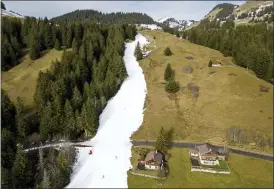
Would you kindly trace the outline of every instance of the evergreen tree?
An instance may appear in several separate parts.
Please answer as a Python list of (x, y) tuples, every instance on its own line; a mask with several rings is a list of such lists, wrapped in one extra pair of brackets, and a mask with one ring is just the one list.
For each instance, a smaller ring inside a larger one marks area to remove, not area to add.
[(79, 53), (80, 59), (85, 60), (86, 60), (86, 52), (84, 44), (83, 46), (82, 44), (79, 50)]
[(98, 124), (98, 120), (96, 111), (96, 107), (94, 103), (94, 100), (89, 97), (88, 96), (87, 102), (83, 106), (82, 111), (82, 115), (81, 115), (84, 125), (85, 130), (87, 131), (87, 135), (95, 135), (96, 133), (97, 128)]
[(169, 141), (167, 139), (165, 131), (164, 130), (162, 126), (159, 133), (159, 134), (156, 141), (155, 148), (155, 149), (159, 151), (166, 152), (168, 149), (169, 143), (168, 145)]
[(34, 33), (32, 39), (30, 43), (30, 58), (33, 60), (35, 60), (39, 58), (40, 56), (40, 41), (37, 33)]
[(82, 95), (81, 94), (77, 87), (78, 86), (75, 86), (73, 92), (72, 103), (75, 110), (81, 108), (83, 101)]
[(65, 114), (64, 125), (64, 130), (65, 134), (70, 135), (71, 132), (72, 134), (75, 129), (75, 118), (74, 114), (73, 109), (69, 100), (67, 99), (65, 103), (64, 110)]
[(165, 68), (164, 79), (167, 81), (169, 81), (173, 79), (174, 78), (173, 73), (173, 71), (171, 67), (170, 63), (168, 63), (166, 69)]
[(53, 46), (53, 38), (51, 26), (48, 22), (45, 27), (45, 45), (47, 49), (51, 49)]
[(34, 45), (31, 46), (30, 51), (30, 58), (33, 60), (35, 60), (39, 58), (40, 56), (40, 51), (38, 46), (34, 44)]
[(71, 48), (72, 47), (73, 33), (72, 27), (73, 26), (69, 25), (68, 26), (66, 29), (66, 35), (65, 40), (66, 38), (66, 44), (67, 48)]
[(18, 145), (16, 154), (14, 162), (12, 169), (13, 185), (14, 188), (28, 188), (30, 179), (30, 171), (28, 167), (28, 161), (27, 156), (23, 149), (22, 145)]
[(168, 82), (165, 87), (165, 90), (170, 93), (174, 93), (179, 91), (180, 89), (179, 83), (174, 80), (172, 80)]
[(60, 49), (61, 51), (61, 48), (60, 43), (58, 39), (55, 40), (54, 48), (59, 51)]
[(54, 118), (53, 112), (53, 108), (51, 102), (48, 102), (42, 113), (40, 123), (40, 134), (43, 139), (46, 139), (52, 136), (54, 128), (55, 122), (54, 124), (53, 116)]
[(172, 53), (169, 47), (167, 47), (164, 51), (164, 55), (167, 56), (171, 56), (172, 54)]
[(76, 54), (78, 53), (78, 48), (77, 43), (75, 38), (74, 37), (72, 44), (72, 52)]
[(136, 47), (135, 50), (134, 54), (137, 60), (137, 61), (142, 59), (143, 55), (140, 47), (140, 43), (138, 42)]
[(210, 60), (208, 64), (208, 67), (212, 67), (212, 60)]
[(6, 8), (3, 2), (1, 0), (1, 9), (7, 10), (6, 9)]

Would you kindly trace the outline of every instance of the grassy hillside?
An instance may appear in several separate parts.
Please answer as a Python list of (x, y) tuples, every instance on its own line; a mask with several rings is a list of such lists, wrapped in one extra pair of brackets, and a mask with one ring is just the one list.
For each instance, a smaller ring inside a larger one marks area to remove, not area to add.
[[(226, 130), (232, 126), (237, 126), (245, 129), (251, 132), (259, 132), (264, 134), (265, 136), (272, 137), (273, 129), (273, 86), (265, 81), (257, 79), (253, 74), (248, 72), (243, 68), (234, 65), (230, 57), (225, 57), (218, 51), (191, 43), (185, 40), (180, 40), (174, 36), (169, 34), (156, 31), (143, 31), (142, 33), (151, 38), (156, 37), (156, 47), (147, 59), (141, 60), (140, 64), (144, 72), (147, 84), (148, 91), (145, 106), (144, 120), (142, 125), (138, 131), (131, 137), (135, 140), (155, 140), (157, 134), (162, 126), (167, 129), (172, 127), (175, 129), (174, 136), (174, 141), (187, 141), (204, 142), (206, 141), (219, 144), (224, 140), (226, 141)], [(164, 78), (164, 73), (167, 63), (170, 63), (175, 72), (175, 77), (180, 83), (182, 90), (175, 95), (170, 95), (165, 91)], [(185, 88), (187, 84), (192, 82), (200, 88), (198, 99), (193, 98), (189, 91)], [(218, 60), (222, 62), (223, 67), (208, 67), (209, 60)], [(183, 73), (183, 66), (191, 65), (194, 71), (190, 74)], [(163, 52), (168, 45), (174, 54), (167, 58)], [(269, 86), (269, 92), (265, 93), (259, 91), (259, 85)], [(248, 149), (258, 150), (262, 150), (249, 145), (244, 147)], [(193, 56), (194, 60), (189, 60), (184, 57)], [(264, 149), (267, 152), (271, 152), (272, 148)]]
[(42, 57), (34, 61), (31, 60), (27, 54), (22, 58), (21, 63), (13, 68), (6, 72), (2, 72), (2, 88), (6, 91), (13, 102), (15, 102), (17, 97), (21, 97), (27, 107), (32, 108), (34, 104), (33, 99), (33, 95), (35, 91), (36, 84), (36, 80), (38, 76), (39, 71), (44, 71), (49, 68), (53, 60), (59, 59), (60, 61), (63, 51), (58, 51), (53, 49), (51, 50), (42, 52)]
[[(238, 155), (230, 154), (229, 158), (227, 162), (231, 170), (231, 174), (227, 175), (216, 174), (197, 172), (190, 172), (190, 162), (188, 153), (187, 149), (174, 148), (170, 150), (170, 159), (168, 159), (169, 169), (170, 167), (170, 173), (168, 177), (165, 181), (159, 181), (155, 179), (132, 175), (131, 173), (128, 173), (128, 184), (129, 188), (245, 188), (254, 188), (258, 187), (263, 188), (273, 188), (273, 166), (272, 162)], [(134, 147), (132, 151), (133, 158), (137, 159), (137, 156)]]

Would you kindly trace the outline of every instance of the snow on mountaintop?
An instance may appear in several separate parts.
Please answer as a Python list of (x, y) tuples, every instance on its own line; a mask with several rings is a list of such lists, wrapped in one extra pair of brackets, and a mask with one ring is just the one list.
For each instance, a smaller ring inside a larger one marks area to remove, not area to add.
[(13, 10), (8, 11), (3, 9), (1, 11), (1, 16), (7, 16), (21, 18), (25, 18), (25, 17), (19, 14), (12, 11)]
[(140, 26), (144, 28), (146, 28), (152, 30), (157, 30), (157, 29), (161, 30), (162, 28), (154, 24), (141, 24)]
[(161, 17), (163, 18), (159, 18), (158, 20), (154, 20), (159, 23), (162, 23), (171, 17)]

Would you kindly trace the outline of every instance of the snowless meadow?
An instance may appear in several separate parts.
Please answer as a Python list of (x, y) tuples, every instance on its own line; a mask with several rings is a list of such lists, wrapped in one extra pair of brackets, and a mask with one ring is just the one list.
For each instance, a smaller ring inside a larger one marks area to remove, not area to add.
[[(142, 70), (134, 55), (134, 51), (138, 41), (142, 46), (148, 43), (147, 39), (140, 34), (137, 34), (134, 42), (126, 43), (125, 53), (123, 57), (128, 75), (128, 78), (125, 80), (117, 94), (110, 100), (100, 117), (100, 121), (99, 128), (95, 137), (88, 141), (82, 144), (94, 146), (89, 148), (78, 148), (79, 151), (77, 161), (74, 166), (70, 184), (66, 188), (127, 188), (127, 171), (131, 168), (131, 164), (130, 160), (131, 156), (131, 150), (132, 144), (130, 140), (131, 135), (139, 128), (143, 121), (144, 106), (146, 94), (146, 83)], [(89, 155), (89, 150), (92, 150), (93, 154)]]

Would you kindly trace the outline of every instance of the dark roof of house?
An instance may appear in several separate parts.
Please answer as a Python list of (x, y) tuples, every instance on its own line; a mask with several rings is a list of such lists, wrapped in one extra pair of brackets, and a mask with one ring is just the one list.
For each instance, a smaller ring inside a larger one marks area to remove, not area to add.
[(198, 149), (200, 153), (201, 154), (205, 154), (210, 152), (214, 153), (218, 155), (221, 155), (226, 153), (226, 150), (222, 147), (217, 147), (207, 143), (199, 145), (198, 146), (197, 144), (196, 149)]
[(192, 148), (188, 150), (190, 151), (188, 152), (193, 153), (197, 153), (198, 151), (199, 150), (195, 148)]
[(145, 160), (146, 162), (152, 160), (156, 161), (157, 162), (161, 163), (163, 159), (163, 155), (161, 153), (153, 151), (149, 151), (151, 152), (148, 152), (145, 158)]

